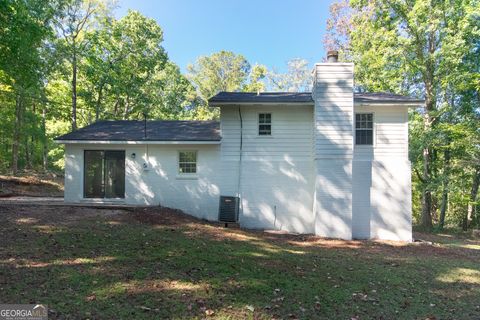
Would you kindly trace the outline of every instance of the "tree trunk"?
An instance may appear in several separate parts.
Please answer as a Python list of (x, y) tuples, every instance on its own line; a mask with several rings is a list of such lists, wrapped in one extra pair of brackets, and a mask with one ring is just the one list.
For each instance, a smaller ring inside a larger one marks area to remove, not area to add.
[(17, 175), (18, 171), (19, 148), (20, 136), (20, 132), (21, 132), (20, 128), (22, 123), (22, 107), (23, 109), (22, 99), (18, 93), (16, 98), (15, 117), (15, 122), (13, 139), (12, 148), (12, 171), (13, 175)]
[(476, 168), (473, 180), (470, 196), (470, 200), (469, 202), (466, 216), (464, 217), (463, 226), (463, 230), (467, 230), (470, 226), (475, 217), (476, 213), (476, 204), (480, 182), (480, 167)]
[(95, 113), (95, 121), (97, 122), (99, 120), (100, 112), (101, 103), (103, 91), (103, 84), (101, 84), (99, 89), (99, 93), (97, 99)]
[(30, 150), (31, 146), (29, 143), (29, 141), (28, 136), (25, 136), (24, 146), (25, 146), (24, 150), (25, 154), (25, 169), (31, 170), (30, 169), (32, 168), (31, 163)]
[(47, 171), (48, 167), (48, 141), (46, 131), (46, 106), (43, 106), (42, 113), (42, 126), (43, 140), (42, 165), (44, 171)]
[[(76, 51), (74, 48), (73, 52), (72, 61), (72, 116), (72, 131), (76, 130), (77, 128), (77, 62)], [(73, 45), (75, 46), (75, 42)]]
[(433, 225), (432, 222), (432, 216), (431, 212), (432, 204), (432, 197), (429, 184), (430, 180), (430, 150), (427, 146), (423, 151), (423, 159), (424, 163), (423, 170), (423, 180), (422, 203), (422, 227), (427, 229), (431, 229)]
[(443, 187), (442, 200), (440, 212), (439, 225), (440, 230), (443, 230), (445, 222), (446, 210), (448, 202), (449, 187), (450, 157), (450, 151), (451, 150), (447, 149), (444, 152), (444, 170), (443, 175), (444, 173)]
[[(427, 141), (427, 144), (424, 148), (423, 153), (423, 178), (422, 205), (422, 215), (421, 219), (423, 228), (431, 230), (433, 225), (432, 220), (432, 194), (430, 189), (432, 150)], [(430, 76), (425, 79), (425, 89), (426, 93), (425, 102), (424, 129), (425, 133), (429, 133), (432, 127), (433, 119), (431, 113), (435, 108), (435, 98), (432, 80), (431, 72), (427, 72)]]

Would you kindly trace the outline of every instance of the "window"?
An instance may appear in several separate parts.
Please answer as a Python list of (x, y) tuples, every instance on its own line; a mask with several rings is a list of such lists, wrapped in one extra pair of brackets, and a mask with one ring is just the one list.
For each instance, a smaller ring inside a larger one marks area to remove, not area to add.
[(271, 113), (260, 113), (259, 116), (259, 129), (258, 134), (261, 135), (271, 135), (272, 133), (272, 128)]
[(356, 145), (373, 145), (373, 113), (363, 113), (361, 114), (356, 114), (355, 129), (355, 135)]
[(84, 198), (125, 198), (125, 151), (84, 150)]
[(197, 172), (197, 152), (195, 151), (180, 151), (179, 154), (179, 173), (182, 174), (193, 174)]

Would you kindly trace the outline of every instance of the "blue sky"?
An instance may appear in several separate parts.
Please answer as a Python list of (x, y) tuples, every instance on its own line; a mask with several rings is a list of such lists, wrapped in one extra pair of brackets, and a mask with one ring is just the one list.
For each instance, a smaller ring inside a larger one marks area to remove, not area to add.
[(117, 12), (118, 17), (125, 15), (128, 9), (138, 10), (143, 14), (156, 20), (164, 31), (164, 47), (168, 53), (170, 58), (185, 71), (188, 64), (194, 62), (198, 56), (207, 55), (220, 50), (228, 50), (242, 54), (253, 64), (257, 63), (264, 64), (268, 67), (274, 67), (279, 71), (283, 71), (288, 60), (292, 58), (305, 58), (312, 64), (321, 61), (325, 54), (322, 42), (328, 16), (328, 7), (333, 0), (246, 0), (242, 1), (224, 0), (148, 0), (120, 0)]

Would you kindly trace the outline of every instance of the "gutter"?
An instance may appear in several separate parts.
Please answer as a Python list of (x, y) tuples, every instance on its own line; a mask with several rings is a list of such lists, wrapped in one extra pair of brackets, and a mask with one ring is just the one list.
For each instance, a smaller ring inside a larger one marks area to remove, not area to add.
[(209, 141), (153, 141), (155, 140), (149, 141), (138, 140), (136, 141), (114, 140), (56, 140), (55, 138), (54, 142), (61, 144), (114, 144), (141, 145), (145, 144), (156, 145), (214, 145), (221, 144), (221, 140)]
[(294, 106), (298, 105), (303, 106), (303, 105), (312, 106), (314, 105), (314, 101), (306, 102), (220, 102), (216, 101), (214, 102), (209, 102), (209, 106), (212, 107), (232, 106), (251, 105), (263, 105), (267, 106), (271, 105), (280, 106)]
[(416, 108), (423, 107), (423, 106), (425, 102), (423, 101), (396, 102), (380, 102), (382, 101), (376, 102), (355, 102), (354, 100), (354, 105), (357, 106), (380, 106), (399, 107), (403, 107)]

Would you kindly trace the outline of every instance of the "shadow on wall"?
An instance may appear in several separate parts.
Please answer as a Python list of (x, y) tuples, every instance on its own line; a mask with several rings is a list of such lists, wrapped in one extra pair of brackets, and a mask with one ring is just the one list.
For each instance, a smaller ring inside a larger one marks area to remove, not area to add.
[(218, 151), (213, 148), (198, 148), (202, 154), (201, 159), (198, 163), (198, 174), (193, 177), (183, 176), (179, 176), (177, 158), (177, 149), (168, 147), (155, 147), (150, 149), (149, 164), (151, 169), (145, 173), (140, 167), (139, 172), (133, 175), (135, 191), (135, 201), (144, 201), (151, 205), (160, 205), (179, 209), (196, 217), (211, 220), (216, 220), (218, 215), (218, 204), (220, 193), (218, 185), (218, 176), (215, 157), (213, 155)]
[(375, 161), (372, 165), (372, 173), (373, 181), (372, 185), (371, 210), (371, 238), (412, 241), (411, 214), (411, 199), (410, 166), (408, 160), (404, 160), (390, 161)]
[(315, 185), (315, 202), (314, 206), (315, 218), (315, 233), (322, 236), (350, 239), (352, 235), (352, 192), (353, 122), (353, 84), (348, 80), (324, 81), (315, 84), (314, 91), (315, 108), (314, 149), (316, 174)]
[[(240, 221), (243, 226), (249, 228), (272, 229), (303, 233), (313, 233), (312, 195), (313, 183), (311, 161), (295, 161), (285, 154), (282, 160), (268, 160), (264, 159), (253, 161), (243, 162), (244, 168), (242, 176), (243, 186), (243, 213)], [(259, 174), (263, 179), (258, 179)]]
[(352, 200), (352, 230), (353, 238), (359, 239), (380, 238), (378, 239), (411, 241), (411, 209), (410, 168), (408, 159), (386, 157), (373, 159), (374, 146), (362, 146), (362, 156), (368, 155), (362, 160), (354, 160), (352, 168), (353, 185)]
[[(320, 96), (315, 99), (317, 104), (316, 123), (316, 155), (318, 159), (316, 163), (316, 201), (315, 205), (316, 233), (325, 236), (345, 238), (351, 237), (362, 239), (375, 238), (411, 241), (410, 176), (410, 168), (407, 158), (387, 156), (380, 158), (374, 159), (374, 146), (362, 146), (362, 160), (355, 158), (354, 123), (354, 115), (355, 109), (349, 109), (347, 99), (338, 98), (337, 91), (348, 84), (344, 81), (340, 80), (335, 82), (330, 82), (317, 84), (316, 93)], [(331, 99), (329, 94), (323, 94), (331, 90), (335, 93)], [(331, 125), (336, 122), (337, 126)]]
[[(372, 174), (372, 165), (371, 161), (354, 161), (352, 165), (352, 177), (353, 181), (352, 200), (352, 238), (357, 239), (369, 239), (371, 236), (371, 223), (372, 219), (371, 202)], [(368, 148), (369, 152), (373, 153), (373, 148)]]

